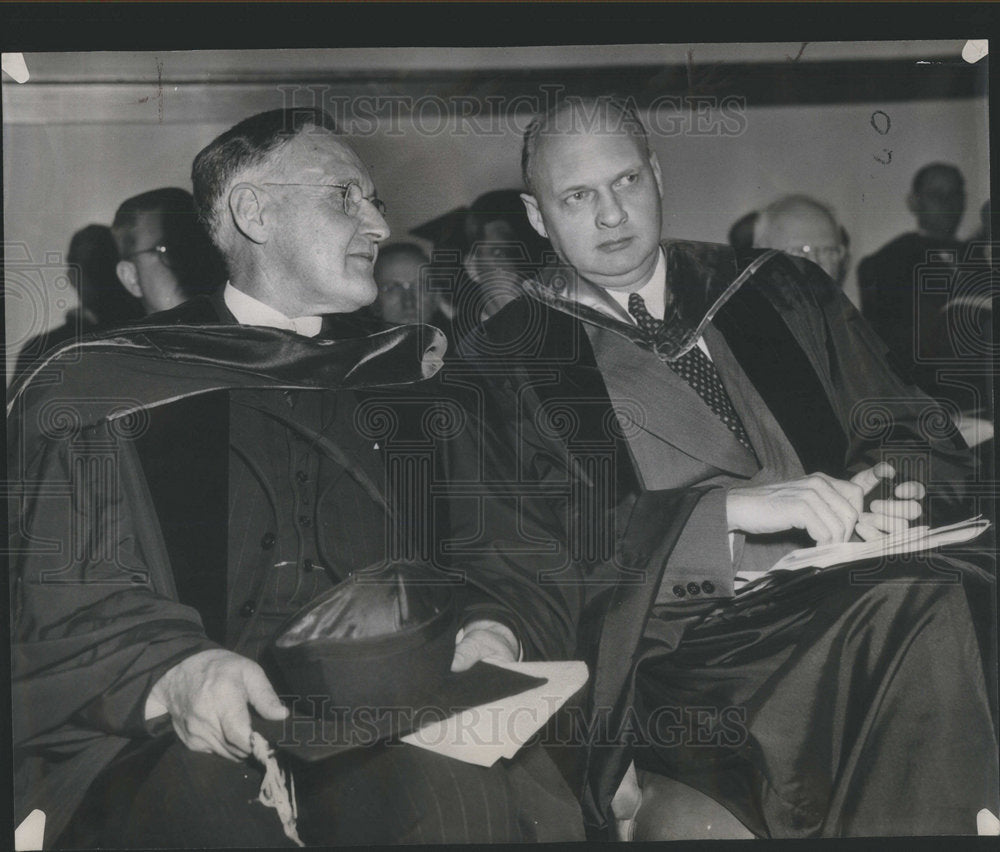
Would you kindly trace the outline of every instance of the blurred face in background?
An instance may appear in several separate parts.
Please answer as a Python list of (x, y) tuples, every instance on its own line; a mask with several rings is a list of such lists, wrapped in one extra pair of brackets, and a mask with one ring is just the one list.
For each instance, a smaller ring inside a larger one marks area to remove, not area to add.
[(911, 194), (909, 201), (911, 209), (917, 217), (920, 228), (933, 236), (953, 238), (964, 214), (966, 202), (964, 183), (960, 174), (953, 170), (944, 168), (938, 169), (932, 168), (925, 177), (919, 191)]
[(837, 283), (841, 284), (846, 272), (847, 253), (842, 241), (840, 231), (835, 221), (822, 209), (801, 205), (791, 211), (773, 216), (766, 233), (755, 242), (756, 247), (777, 249), (789, 254), (807, 259), (817, 264)]
[(480, 318), (485, 320), (522, 293), (522, 283), (531, 272), (531, 261), (528, 248), (519, 237), (513, 225), (504, 218), (476, 223), (477, 238), (471, 246), (465, 259), (465, 269), (477, 284), (477, 302)]
[(374, 270), (375, 281), (378, 287), (378, 309), (385, 321), (394, 324), (405, 324), (429, 321), (440, 305), (438, 294), (429, 292), (422, 283), (422, 273), (427, 264), (426, 259), (413, 253), (391, 253), (379, 257)]
[(132, 232), (135, 249), (119, 262), (116, 270), (120, 281), (132, 295), (141, 300), (144, 309), (148, 314), (175, 307), (186, 300), (178, 270), (180, 260), (176, 246), (172, 246), (165, 227), (162, 214), (154, 210), (137, 213), (137, 219)]

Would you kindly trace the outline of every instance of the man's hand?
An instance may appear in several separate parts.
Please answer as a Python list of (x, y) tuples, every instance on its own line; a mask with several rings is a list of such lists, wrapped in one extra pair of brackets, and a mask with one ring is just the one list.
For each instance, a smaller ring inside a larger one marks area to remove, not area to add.
[[(863, 539), (867, 541), (878, 539), (890, 534), (905, 531), (909, 526), (911, 521), (916, 520), (922, 513), (922, 507), (919, 501), (926, 495), (926, 490), (922, 483), (914, 481), (899, 483), (893, 490), (894, 499), (883, 500), (877, 499), (872, 501), (867, 512), (862, 513), (856, 526), (856, 532)], [(897, 474), (890, 464), (881, 463), (856, 475), (851, 480), (862, 486), (866, 495), (875, 488), (882, 479), (891, 479)]]
[(151, 691), (147, 703), (158, 703), (166, 707), (179, 738), (190, 750), (216, 754), (234, 761), (246, 758), (250, 753), (251, 726), (248, 703), (265, 719), (278, 721), (286, 717), (289, 712), (280, 701), (262, 668), (252, 660), (225, 649), (212, 649), (192, 655), (168, 670), (157, 682)]
[(727, 496), (727, 522), (730, 531), (741, 531), (748, 534), (763, 534), (780, 532), (792, 529), (803, 529), (819, 544), (848, 541), (863, 510), (864, 489), (857, 483), (837, 480), (820, 472), (795, 480), (774, 484), (731, 489)]
[(904, 529), (922, 512), (919, 502), (926, 491), (920, 483), (910, 482), (899, 484), (894, 491), (896, 499), (873, 501), (868, 512), (864, 512), (864, 497), (878, 485), (881, 480), (895, 476), (895, 471), (889, 464), (881, 463), (856, 475), (849, 481), (838, 480), (821, 473), (782, 483), (731, 489), (727, 496), (727, 520), (730, 531), (738, 530), (752, 535), (780, 532), (791, 529), (803, 529), (819, 544), (849, 541), (854, 532), (868, 540)]
[(457, 642), (451, 670), (457, 672), (467, 670), (477, 661), (488, 658), (496, 658), (503, 661), (514, 662), (519, 658), (519, 643), (513, 632), (503, 624), (489, 620), (480, 620), (471, 623), (464, 628), (456, 638)]

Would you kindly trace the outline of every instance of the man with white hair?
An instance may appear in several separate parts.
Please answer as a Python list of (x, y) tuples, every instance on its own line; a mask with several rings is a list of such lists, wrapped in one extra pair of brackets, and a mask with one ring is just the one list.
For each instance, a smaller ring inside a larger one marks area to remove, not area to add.
[(767, 206), (759, 215), (754, 224), (754, 247), (777, 249), (791, 255), (804, 258), (817, 264), (841, 287), (847, 271), (848, 257), (844, 229), (837, 222), (829, 207), (805, 195), (790, 195), (778, 199)]

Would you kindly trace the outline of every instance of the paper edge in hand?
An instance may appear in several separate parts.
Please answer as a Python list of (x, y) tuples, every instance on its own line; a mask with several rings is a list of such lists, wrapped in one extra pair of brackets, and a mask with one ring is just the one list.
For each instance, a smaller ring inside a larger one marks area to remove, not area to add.
[(512, 696), (465, 710), (446, 719), (433, 722), (401, 738), (402, 742), (471, 764), (488, 767), (501, 758), (510, 759), (586, 682), (589, 676), (587, 665), (581, 661), (534, 662), (510, 662), (487, 659), (493, 665), (535, 677), (546, 678), (546, 683)]

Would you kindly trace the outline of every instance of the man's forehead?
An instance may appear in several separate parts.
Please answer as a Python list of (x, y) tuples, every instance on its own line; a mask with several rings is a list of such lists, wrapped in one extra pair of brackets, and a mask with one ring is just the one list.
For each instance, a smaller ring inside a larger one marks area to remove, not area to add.
[(781, 214), (775, 217), (774, 230), (778, 239), (783, 239), (806, 244), (822, 244), (839, 242), (839, 236), (835, 222), (823, 211), (810, 208), (801, 208), (793, 212)]
[(165, 228), (165, 218), (163, 212), (156, 210), (146, 210), (137, 212), (135, 223), (133, 229), (133, 233), (138, 236), (150, 237), (154, 240), (160, 239), (164, 232)]
[(921, 191), (925, 194), (938, 195), (956, 194), (963, 191), (962, 183), (953, 173), (941, 171), (928, 173)]
[(647, 159), (642, 141), (637, 135), (623, 129), (598, 126), (579, 130), (541, 133), (535, 151), (535, 176), (557, 190), (578, 181), (587, 182), (613, 176), (625, 165), (642, 165)]
[(334, 134), (317, 128), (307, 128), (291, 139), (275, 153), (275, 168), (282, 173), (284, 179), (290, 181), (294, 179), (306, 182), (311, 179), (319, 181), (324, 178), (349, 179), (369, 179), (369, 174), (365, 165), (349, 145)]

